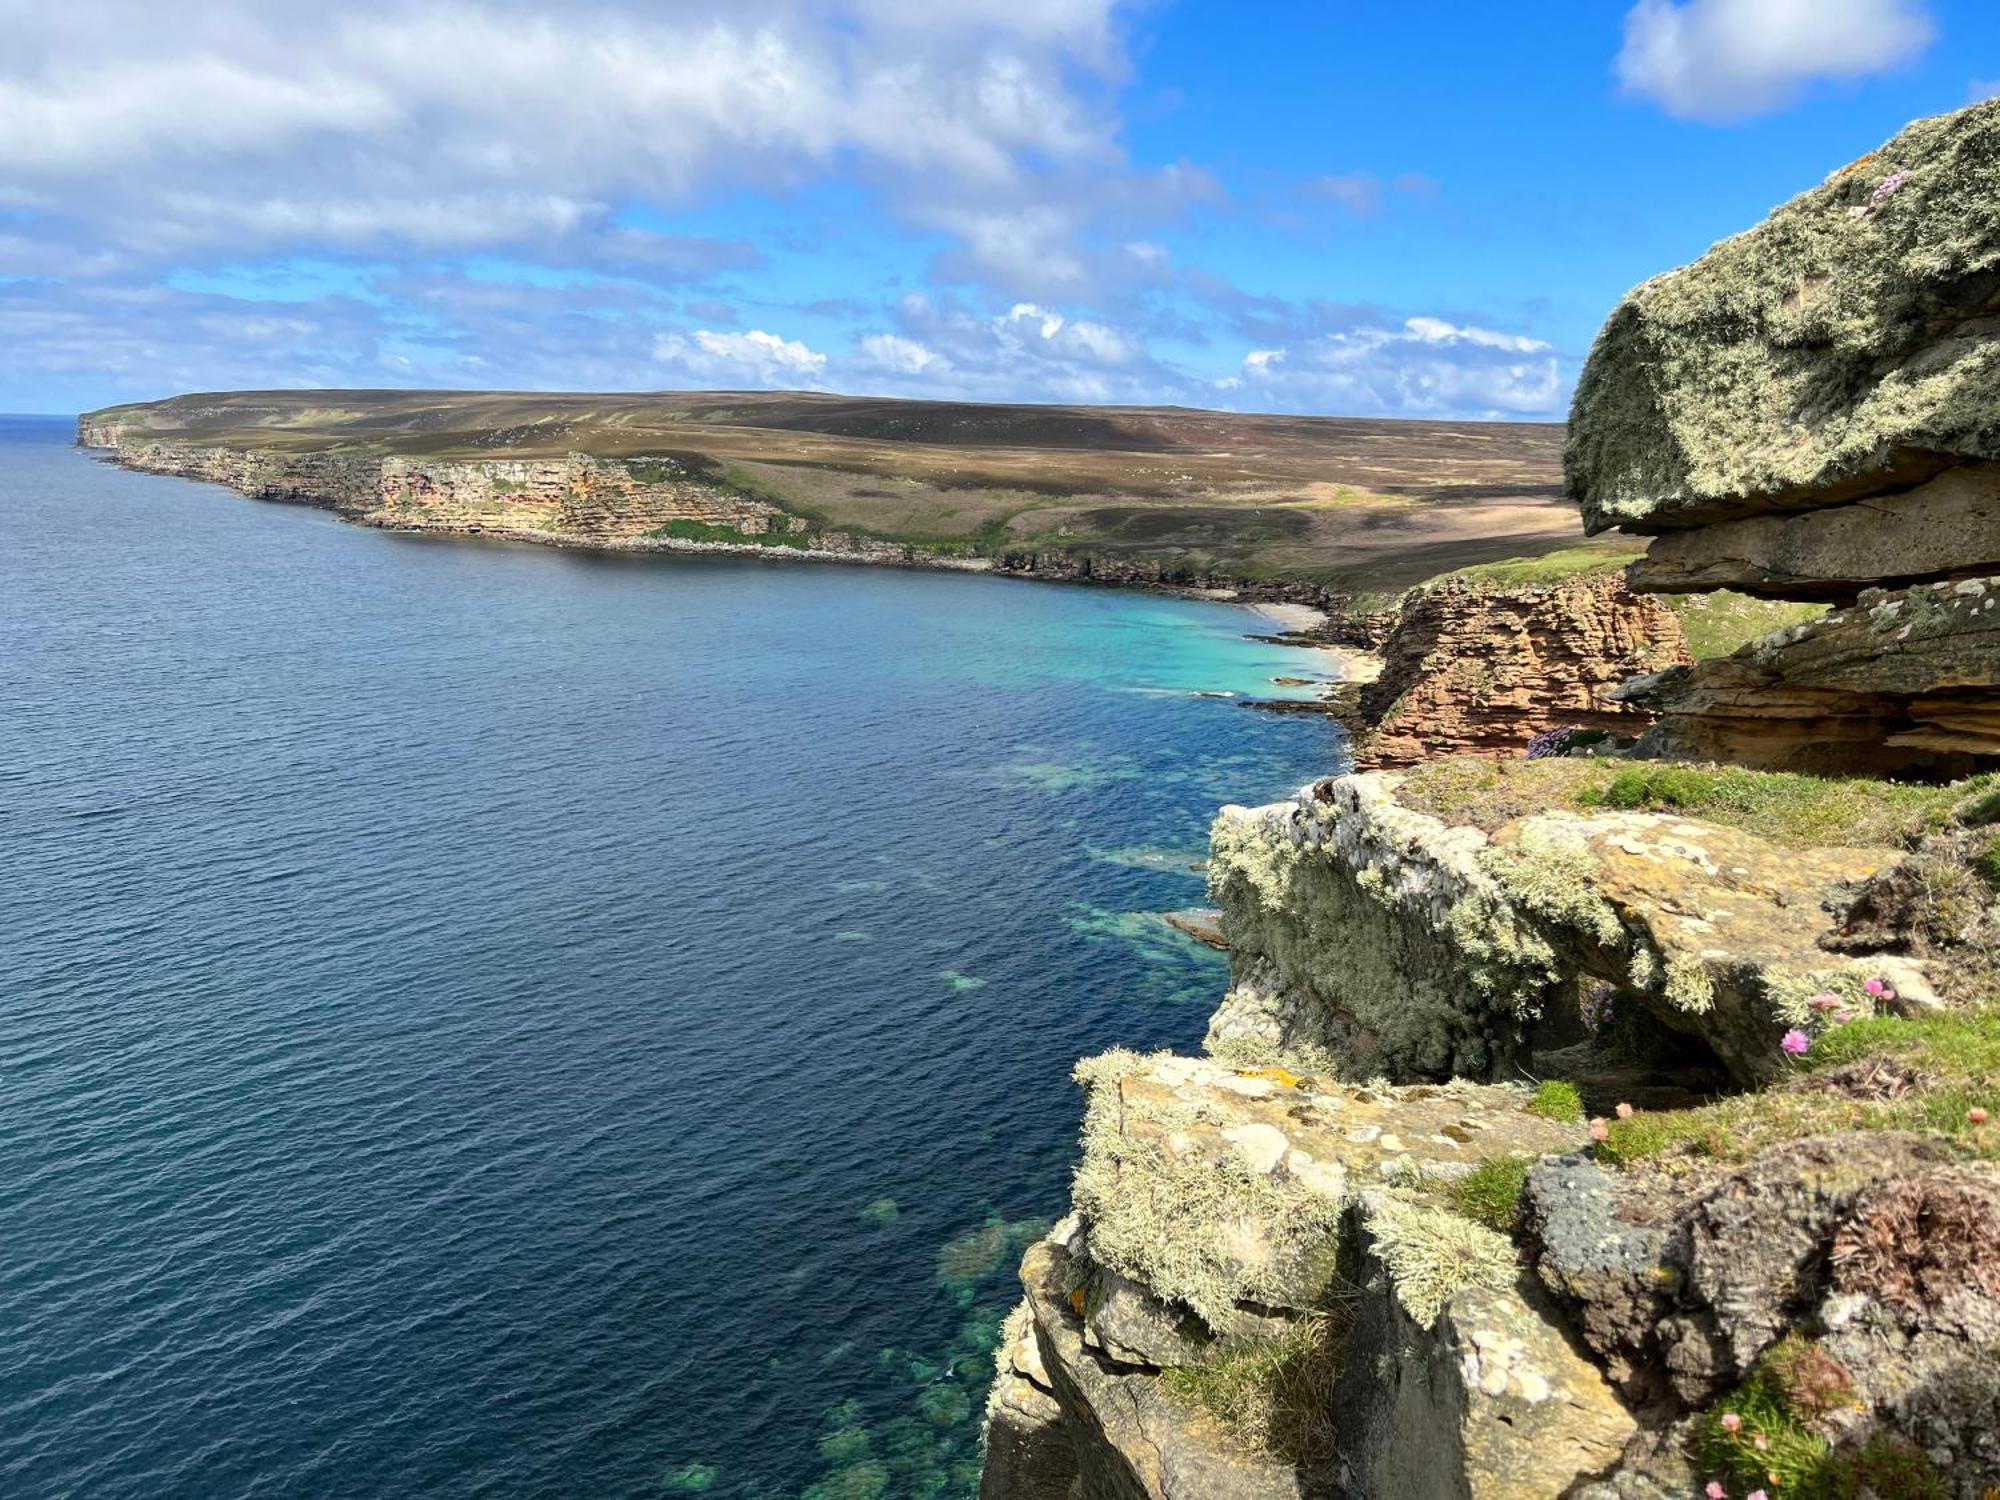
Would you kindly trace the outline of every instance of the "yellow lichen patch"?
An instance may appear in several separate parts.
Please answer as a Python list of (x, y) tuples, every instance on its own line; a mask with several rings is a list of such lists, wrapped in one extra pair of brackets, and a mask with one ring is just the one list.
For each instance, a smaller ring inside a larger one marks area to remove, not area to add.
[(1309, 1080), (1307, 1076), (1296, 1073), (1281, 1064), (1237, 1069), (1238, 1077), (1267, 1079), (1286, 1088), (1297, 1088)]

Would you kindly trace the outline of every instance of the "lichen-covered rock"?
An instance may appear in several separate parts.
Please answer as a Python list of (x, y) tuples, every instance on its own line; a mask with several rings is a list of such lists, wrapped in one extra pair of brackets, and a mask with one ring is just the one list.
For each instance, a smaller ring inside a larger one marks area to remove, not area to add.
[(1689, 660), (1678, 618), (1662, 602), (1633, 594), (1618, 573), (1531, 587), (1492, 589), (1450, 582), (1414, 591), (1402, 601), (1395, 627), (1381, 649), (1382, 671), (1359, 691), (1353, 715), (1370, 728), (1355, 743), (1355, 764), (1363, 769), (1399, 766), (1452, 754), (1515, 755), (1548, 729), (1571, 726), (1632, 737), (1649, 724), (1648, 716), (1612, 694), (1630, 676)]
[(1031, 1303), (1024, 1300), (1003, 1324), (1001, 1340), (995, 1356), (996, 1372), (986, 1411), (980, 1500), (1068, 1500), (1078, 1472), (1074, 1446), (1063, 1426), (1063, 1416), (1036, 1336)]
[[(1004, 1353), (990, 1413), (987, 1500), (1060, 1500), (1059, 1482), (1010, 1477), (1067, 1473), (1043, 1445), (1057, 1436), (1069, 1444), (1079, 1496), (1123, 1500), (1395, 1493), (1341, 1489), (1334, 1467), (1334, 1384), (1347, 1334), (1350, 1283), (1365, 1248), (1375, 1289), (1396, 1304), (1406, 1333), (1470, 1383), (1472, 1412), (1453, 1428), (1457, 1449), (1437, 1462), (1499, 1472), (1498, 1423), (1556, 1418), (1585, 1380), (1556, 1330), (1524, 1327), (1507, 1296), (1522, 1270), (1510, 1242), (1426, 1197), (1494, 1157), (1574, 1150), (1585, 1130), (1528, 1113), (1526, 1089), (1472, 1085), (1362, 1088), (1276, 1066), (1242, 1070), (1208, 1059), (1111, 1053), (1078, 1069), (1090, 1095), (1073, 1212), (1022, 1264), (1037, 1349)], [(1189, 1394), (1217, 1371), (1272, 1350), (1309, 1352), (1325, 1373), (1311, 1389), (1320, 1409), (1292, 1415), (1301, 1430), (1259, 1434)], [(1558, 1454), (1582, 1429), (1532, 1427)], [(1526, 1496), (1532, 1490), (1489, 1488), (1480, 1480), (1469, 1493)], [(1038, 1396), (1050, 1392), (1060, 1413), (1052, 1419)], [(1514, 1459), (1513, 1472), (1555, 1472)]]
[(1805, 1337), (1837, 1378), (1845, 1407), (1842, 1429), (1854, 1443), (1883, 1431), (1912, 1442), (1969, 1497), (2000, 1478), (2000, 1199), (2000, 1168), (1959, 1162), (1944, 1148), (1908, 1135), (1854, 1133), (1792, 1141), (1737, 1169), (1713, 1167), (1687, 1174), (1609, 1173), (1578, 1157), (1542, 1163), (1529, 1174), (1525, 1204), (1540, 1280), (1574, 1314), (1581, 1337), (1623, 1392), (1657, 1429), (1723, 1402), (1786, 1337)]
[[(1912, 124), (1888, 144), (1774, 211), (1760, 226), (1719, 244), (1693, 264), (1650, 280), (1627, 295), (1601, 331), (1579, 381), (1565, 456), (1566, 481), (1590, 528), (1659, 532), (1764, 513), (1811, 509), (1910, 487), (1961, 461), (2000, 460), (2000, 138), (2000, 100)], [(1878, 577), (1924, 576), (1895, 558), (1891, 530)]]
[[(1825, 952), (1818, 940), (1833, 930), (1849, 889), (1898, 861), (1897, 850), (1786, 849), (1747, 833), (1668, 814), (1547, 812), (1519, 819), (1488, 834), (1401, 806), (1392, 776), (1358, 775), (1316, 784), (1291, 801), (1256, 809), (1226, 808), (1216, 824), (1209, 869), (1231, 939), (1232, 989), (1210, 1023), (1210, 1050), (1244, 1057), (1260, 1048), (1318, 1049), (1364, 1077), (1500, 1076), (1535, 1050), (1557, 1048), (1581, 1038), (1580, 985), (1601, 982), (1645, 1007), (1664, 1027), (1696, 1038), (1739, 1079), (1768, 1078), (1783, 1062), (1777, 1043), (1787, 1030), (1824, 1024), (1806, 1002), (1817, 992), (1837, 992), (1865, 1011), (1864, 985), (1881, 960)], [(1905, 994), (1918, 1001), (1930, 994), (1914, 974)]]
[(1641, 740), (1640, 753), (1667, 757), (1724, 760), (1762, 768), (1833, 774), (1917, 771), (1958, 776), (2000, 762), (2000, 576), (1918, 586), (1898, 593), (1865, 592), (1855, 605), (1759, 638), (1730, 655), (1636, 681), (1620, 692), (1660, 715), (1660, 722)]

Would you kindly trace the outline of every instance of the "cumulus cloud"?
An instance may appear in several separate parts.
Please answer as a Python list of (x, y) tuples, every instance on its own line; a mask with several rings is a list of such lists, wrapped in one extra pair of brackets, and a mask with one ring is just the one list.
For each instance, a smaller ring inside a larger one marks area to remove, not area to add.
[(827, 356), (800, 342), (757, 329), (741, 332), (726, 332), (704, 329), (687, 334), (673, 333), (660, 336), (654, 343), (654, 358), (699, 383), (729, 387), (814, 388), (827, 364)]
[(1935, 27), (1920, 0), (1640, 0), (1626, 15), (1623, 46), (1614, 67), (1626, 92), (1651, 99), (1679, 118), (1716, 122), (1746, 119), (1787, 105), (1816, 80), (1855, 80), (1899, 67), (1921, 54), (1935, 37)]
[(1236, 403), (1279, 409), (1421, 416), (1549, 417), (1560, 413), (1562, 386), (1556, 351), (1543, 340), (1417, 315), (1396, 326), (1357, 326), (1280, 347), (1251, 350), (1238, 372), (1218, 385)]

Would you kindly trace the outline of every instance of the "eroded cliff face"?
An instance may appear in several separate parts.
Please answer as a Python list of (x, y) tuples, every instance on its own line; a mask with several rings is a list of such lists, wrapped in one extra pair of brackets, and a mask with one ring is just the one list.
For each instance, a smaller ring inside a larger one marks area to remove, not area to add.
[(1368, 769), (1408, 765), (1443, 754), (1518, 755), (1535, 737), (1562, 726), (1630, 738), (1649, 727), (1653, 717), (1638, 704), (1615, 695), (1629, 678), (1691, 661), (1678, 619), (1663, 602), (1634, 594), (1617, 573), (1534, 587), (1496, 588), (1449, 582), (1414, 590), (1404, 599), (1380, 650), (1382, 674), (1358, 694), (1356, 716), (1363, 728), (1353, 749), (1356, 767)]
[(542, 533), (605, 540), (640, 538), (677, 522), (691, 522), (752, 536), (789, 530), (797, 520), (767, 501), (728, 491), (674, 458), (599, 459), (576, 453), (560, 459), (424, 460), (340, 450), (300, 451), (203, 446), (151, 439), (129, 441), (122, 428), (84, 423), (79, 430), (83, 445), (108, 448), (128, 467), (218, 483), (253, 497), (318, 505), (365, 524), (472, 534)]

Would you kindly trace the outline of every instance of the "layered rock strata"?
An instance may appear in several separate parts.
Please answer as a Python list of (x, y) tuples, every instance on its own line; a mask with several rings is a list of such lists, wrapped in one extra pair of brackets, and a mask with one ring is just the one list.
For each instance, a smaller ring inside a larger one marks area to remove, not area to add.
[(1692, 264), (1636, 287), (1604, 325), (1580, 379), (1565, 457), (1566, 483), (1592, 532), (1615, 528), (1657, 538), (1631, 575), (1637, 589), (1689, 593), (1721, 588), (1842, 606), (1806, 634), (1759, 642), (1624, 700), (1666, 715), (1651, 751), (1813, 771), (1954, 774), (2000, 761), (2000, 705), (1993, 692), (2000, 656), (1985, 602), (2000, 575), (2000, 214), (2000, 100), (1921, 122)]
[(1638, 703), (1616, 697), (1617, 687), (1631, 677), (1690, 661), (1677, 617), (1661, 602), (1633, 594), (1619, 575), (1609, 574), (1536, 587), (1497, 589), (1450, 581), (1410, 592), (1380, 649), (1383, 670), (1357, 694), (1353, 713), (1361, 729), (1354, 748), (1355, 764), (1362, 770), (1407, 765), (1442, 754), (1517, 755), (1536, 737), (1557, 727), (1575, 727), (1630, 738), (1645, 730), (1652, 718)]

